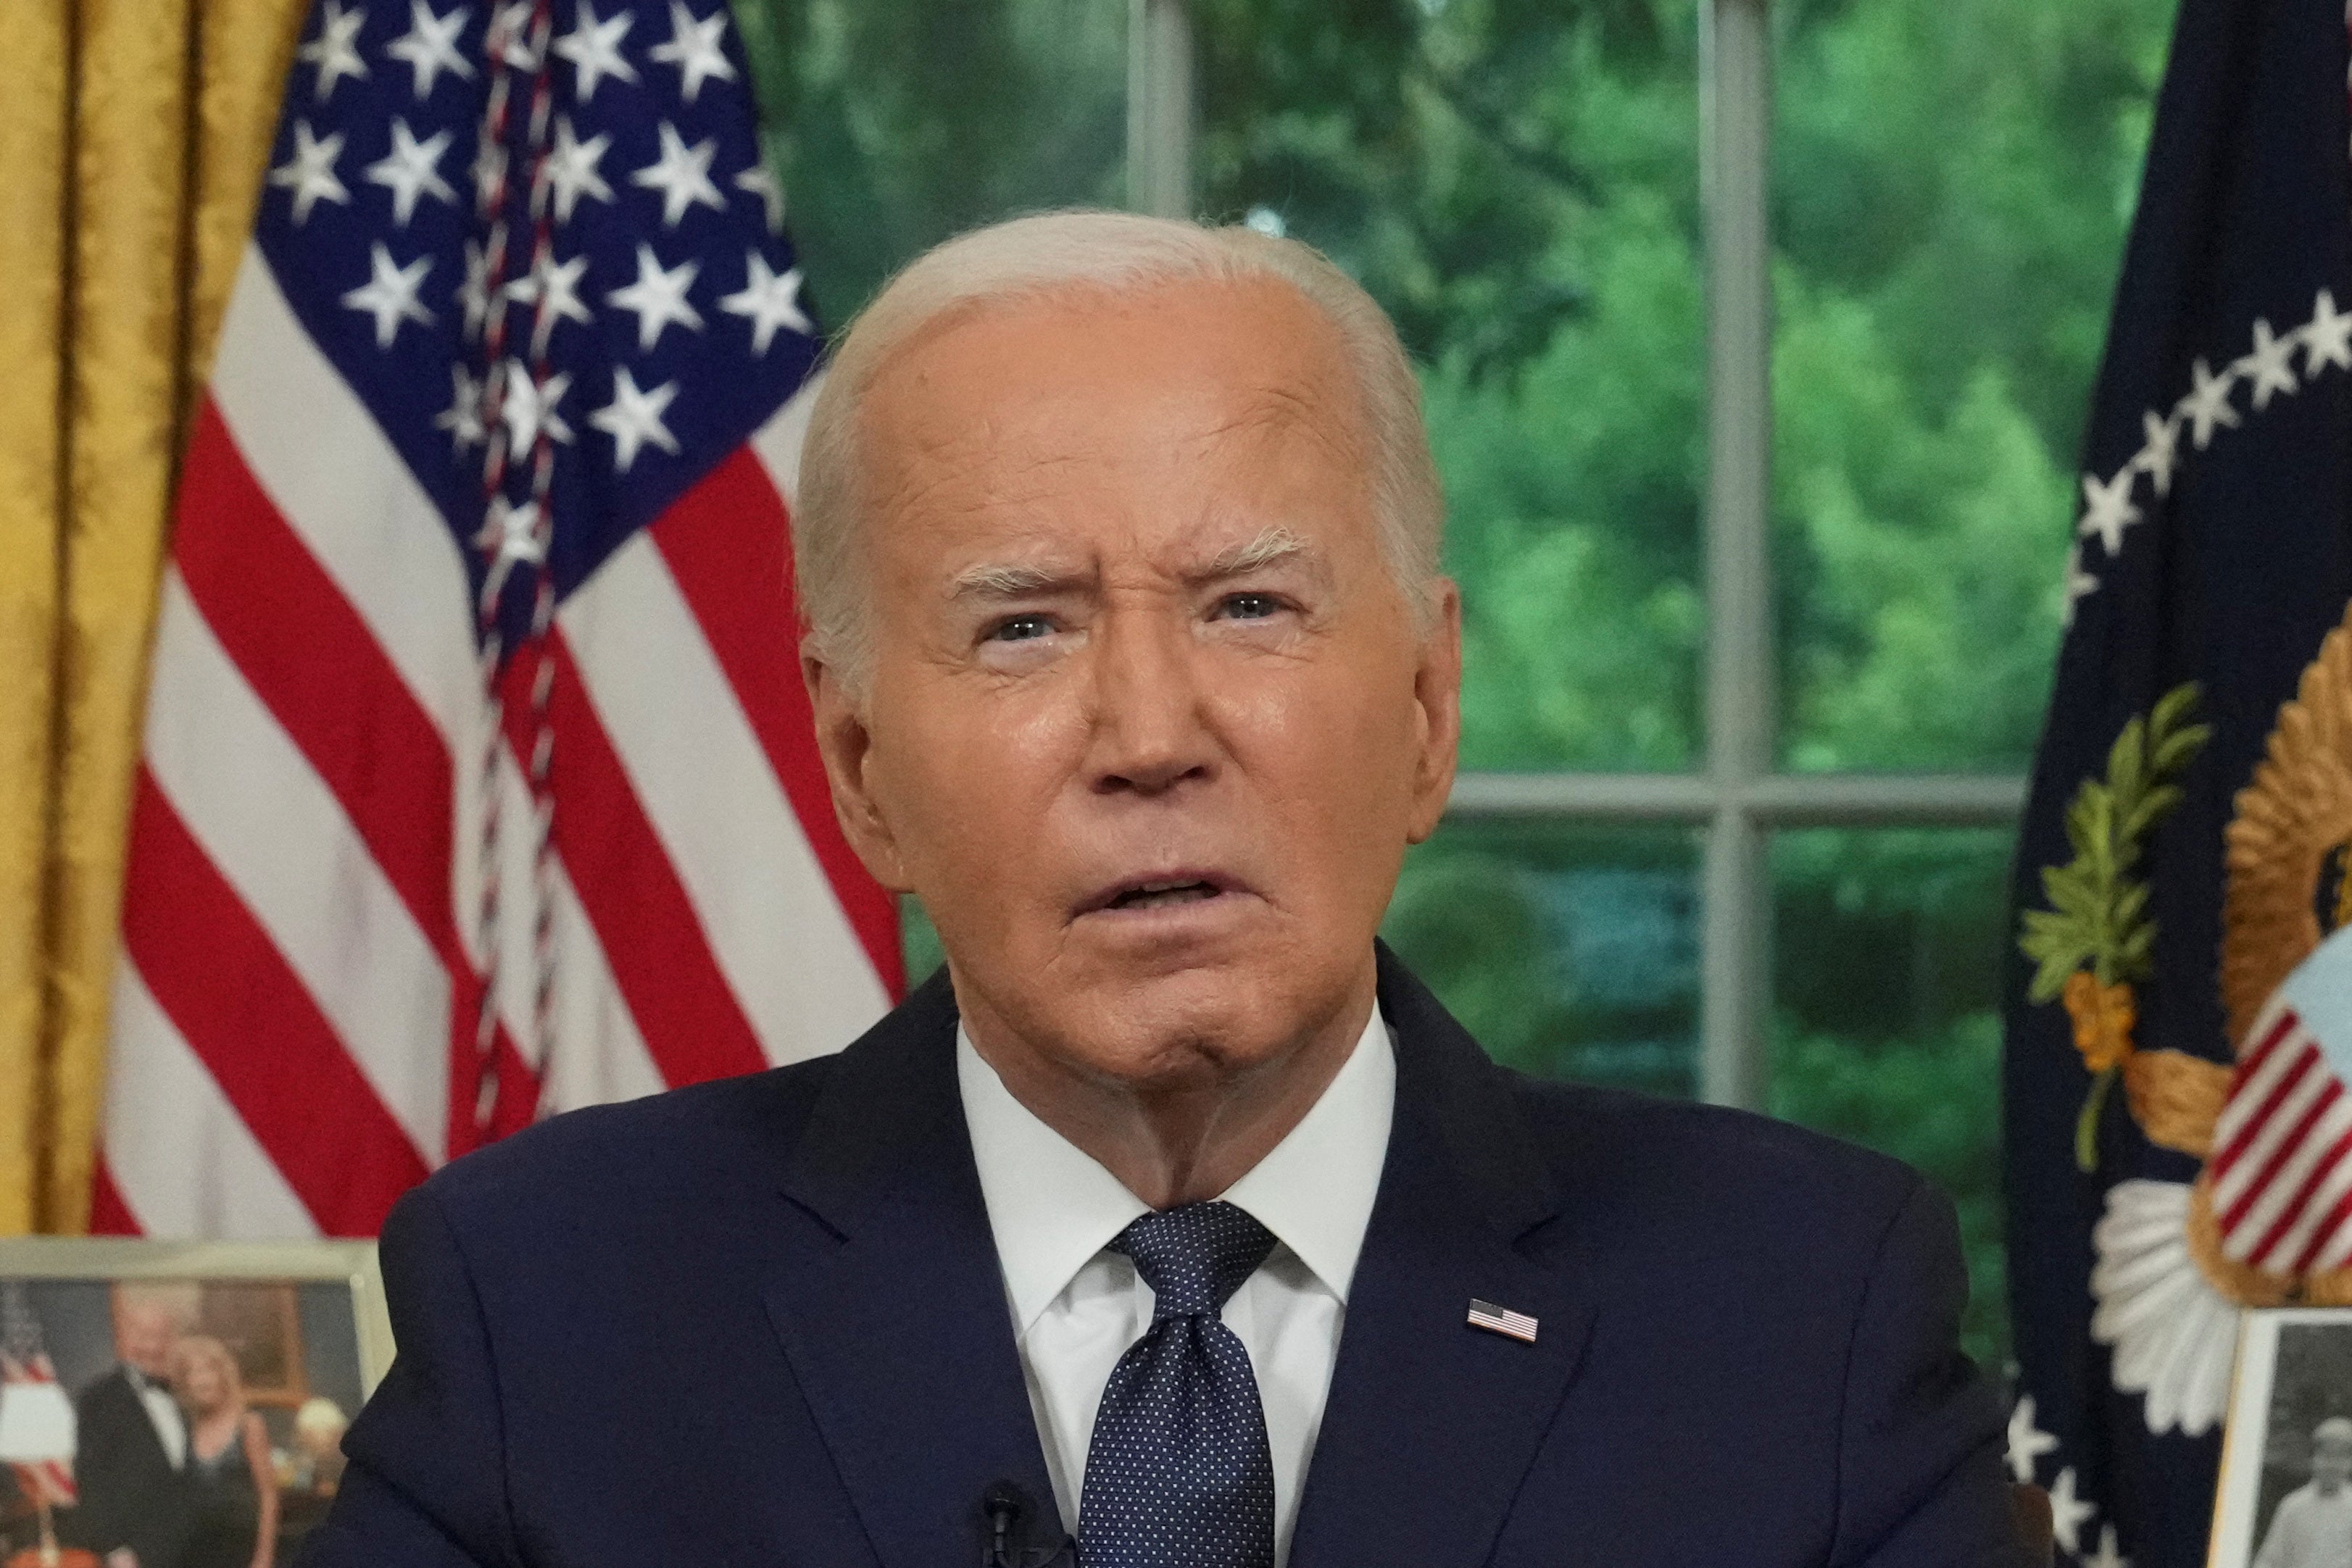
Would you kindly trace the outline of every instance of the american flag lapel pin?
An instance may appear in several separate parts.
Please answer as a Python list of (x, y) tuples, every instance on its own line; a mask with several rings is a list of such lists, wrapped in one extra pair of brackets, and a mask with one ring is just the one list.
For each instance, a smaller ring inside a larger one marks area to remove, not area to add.
[(1538, 1321), (1535, 1317), (1474, 1298), (1470, 1302), (1467, 1320), (1468, 1325), (1531, 1343), (1537, 1340)]

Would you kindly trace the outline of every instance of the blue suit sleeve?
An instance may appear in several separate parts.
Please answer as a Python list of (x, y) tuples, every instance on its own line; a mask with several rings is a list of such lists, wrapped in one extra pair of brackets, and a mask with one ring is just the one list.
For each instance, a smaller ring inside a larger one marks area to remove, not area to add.
[(520, 1563), (506, 1497), (503, 1428), (493, 1347), (472, 1271), (434, 1187), (413, 1190), (395, 1207), (381, 1235), (380, 1254), (397, 1352), (395, 1362), (345, 1437), (348, 1469), (328, 1518), (307, 1543), (297, 1568), (504, 1568)]
[(2029, 1561), (2011, 1509), (2001, 1448), (2003, 1425), (1996, 1394), (1958, 1346), (1958, 1330), (1969, 1289), (1952, 1205), (1939, 1191), (1917, 1178), (1883, 1236), (1857, 1311), (1843, 1398), (1839, 1464), (1839, 1505), (1832, 1568), (2013, 1568)]

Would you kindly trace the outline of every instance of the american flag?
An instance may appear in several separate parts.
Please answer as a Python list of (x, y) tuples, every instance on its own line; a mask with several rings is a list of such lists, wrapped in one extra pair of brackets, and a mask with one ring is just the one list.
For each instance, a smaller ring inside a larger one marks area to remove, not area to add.
[(1499, 1306), (1482, 1300), (1474, 1299), (1470, 1303), (1467, 1321), (1469, 1325), (1533, 1343), (1537, 1337), (1538, 1321), (1535, 1317)]
[(2206, 1173), (2224, 1255), (2236, 1262), (2281, 1274), (2335, 1270), (2352, 1264), (2352, 1095), (2346, 1092), (2346, 1071), (2352, 1060), (2352, 929), (2330, 937), (2289, 977), (2251, 1030), (2220, 1118)]
[(246, 1237), (373, 1233), (394, 1197), (442, 1161), (548, 1113), (795, 1059), (845, 1044), (902, 988), (894, 906), (860, 870), (835, 823), (798, 673), (786, 520), (819, 349), (774, 182), (760, 157), (745, 65), (723, 0), (319, 0), (299, 45), (266, 184), (183, 470), (135, 799), (94, 1226), (103, 1231)]
[(10, 1464), (23, 1495), (53, 1507), (72, 1507), (79, 1496), (70, 1453), (74, 1441), (72, 1410), (58, 1385), (56, 1370), (45, 1348), (39, 1321), (31, 1309), (22, 1282), (9, 1281), (0, 1287), (0, 1411), (5, 1411), (10, 1389), (35, 1391), (40, 1396), (35, 1406), (41, 1414), (24, 1435), (49, 1437), (50, 1441), (32, 1443), (33, 1451), (54, 1454), (62, 1447), (68, 1455)]

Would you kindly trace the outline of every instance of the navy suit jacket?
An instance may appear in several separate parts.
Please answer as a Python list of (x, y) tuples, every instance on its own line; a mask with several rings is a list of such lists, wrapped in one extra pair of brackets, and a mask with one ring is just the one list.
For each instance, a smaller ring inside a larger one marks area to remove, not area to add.
[[(961, 1568), (981, 1559), (983, 1492), (999, 1481), (1052, 1498), (956, 1086), (953, 994), (940, 976), (839, 1056), (563, 1117), (451, 1165), (399, 1204), (381, 1240), (399, 1358), (348, 1435), (349, 1472), (305, 1568), (645, 1567)], [(1641, 1565), (1989, 1565), (2018, 1563), (1992, 1394), (1955, 1343), (1965, 1282), (1949, 1203), (1902, 1165), (1761, 1117), (1532, 1080), (1497, 1066), (1385, 949), (1379, 993), (1398, 1043), (1394, 1126), (1294, 1536), (1291, 1568), (1637, 1568)], [(1532, 1344), (1467, 1326), (1474, 1296), (1538, 1319)]]

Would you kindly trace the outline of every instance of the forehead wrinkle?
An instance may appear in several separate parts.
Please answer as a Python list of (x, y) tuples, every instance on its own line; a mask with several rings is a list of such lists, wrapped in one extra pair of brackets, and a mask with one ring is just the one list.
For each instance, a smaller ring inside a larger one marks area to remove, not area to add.
[(1239, 436), (1259, 435), (1272, 439), (1296, 428), (1326, 446), (1352, 457), (1360, 443), (1353, 423), (1317, 391), (1279, 381), (1260, 383), (1248, 390), (1247, 400), (1238, 411), (1202, 432), (1203, 442)]

